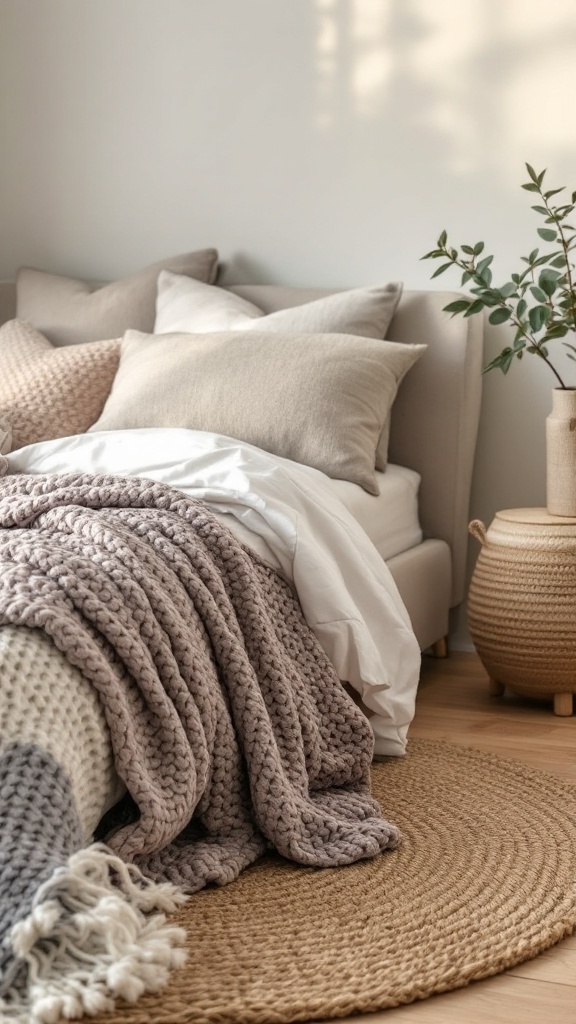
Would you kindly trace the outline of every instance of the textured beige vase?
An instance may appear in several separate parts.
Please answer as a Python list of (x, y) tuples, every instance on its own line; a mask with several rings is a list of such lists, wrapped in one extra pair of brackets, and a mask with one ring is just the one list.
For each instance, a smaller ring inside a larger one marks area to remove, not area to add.
[(552, 410), (546, 421), (546, 439), (547, 485), (546, 497), (548, 514), (571, 517), (576, 516), (576, 388), (564, 389), (557, 388), (552, 391), (553, 399)]

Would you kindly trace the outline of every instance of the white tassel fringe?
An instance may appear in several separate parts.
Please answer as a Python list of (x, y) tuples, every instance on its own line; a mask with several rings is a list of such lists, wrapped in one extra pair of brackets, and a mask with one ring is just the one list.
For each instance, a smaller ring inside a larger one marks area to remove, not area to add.
[(65, 867), (59, 869), (37, 890), (29, 917), (13, 926), (11, 933), (12, 947), (17, 957), (25, 961), (28, 968), (28, 981), (25, 994), (13, 989), (0, 1002), (0, 1020), (17, 1024), (57, 1024), (62, 1019), (76, 1020), (113, 1010), (118, 997), (134, 1004), (144, 993), (160, 991), (166, 984), (171, 971), (186, 962), (186, 951), (180, 948), (186, 938), (183, 928), (167, 925), (165, 913), (173, 911), (187, 900), (187, 896), (170, 883), (157, 884), (145, 878), (136, 866), (125, 864), (103, 844), (94, 844), (70, 857)]

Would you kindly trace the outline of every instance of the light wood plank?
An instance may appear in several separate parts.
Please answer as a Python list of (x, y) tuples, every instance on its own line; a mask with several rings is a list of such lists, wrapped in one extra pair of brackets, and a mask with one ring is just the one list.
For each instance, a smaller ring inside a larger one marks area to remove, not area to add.
[[(576, 986), (576, 935), (573, 935), (534, 959), (512, 969), (509, 973), (517, 977), (529, 978), (535, 980), (545, 981)], [(576, 1020), (576, 997), (575, 999), (575, 1022)]]
[(376, 1013), (345, 1018), (346, 1024), (542, 1024), (542, 1020), (557, 1024), (576, 1024), (576, 1002), (573, 987), (518, 978), (505, 974), (448, 993), (433, 996), (426, 1000)]

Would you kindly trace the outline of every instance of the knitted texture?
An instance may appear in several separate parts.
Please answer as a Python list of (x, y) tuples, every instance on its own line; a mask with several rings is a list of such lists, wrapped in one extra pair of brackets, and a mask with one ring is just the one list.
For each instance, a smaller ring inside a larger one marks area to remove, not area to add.
[(24, 917), (30, 910), (35, 892), (72, 853), (81, 848), (83, 836), (71, 786), (61, 767), (48, 753), (31, 745), (9, 744), (0, 757), (0, 995), (13, 984), (21, 973), (21, 963), (14, 959), (9, 933), (15, 921)]
[(115, 770), (109, 730), (96, 690), (75, 666), (71, 665), (43, 630), (6, 626), (0, 630), (0, 756), (8, 744), (21, 746), (32, 745), (49, 754), (64, 772), (72, 787), (75, 804), (79, 813), (84, 841), (89, 842), (104, 811), (111, 807), (125, 792)]
[(40, 333), (27, 323), (12, 319), (0, 328), (0, 362), (2, 369), (0, 380), (0, 415), (12, 428), (12, 450), (41, 441), (85, 432), (99, 417), (109, 393), (119, 363), (120, 339), (101, 341), (86, 346), (74, 345), (57, 349)]
[[(119, 824), (107, 840), (114, 851), (160, 882), (168, 879), (192, 893), (208, 883), (227, 883), (270, 846), (299, 863), (317, 866), (346, 864), (399, 844), (398, 830), (383, 819), (378, 803), (371, 797), (369, 774), (373, 743), (370, 725), (345, 692), (323, 651), (303, 619), (297, 598), (288, 584), (243, 547), (202, 504), (169, 487), (144, 480), (78, 475), (11, 476), (0, 482), (0, 623), (41, 628), (96, 689), (108, 724), (117, 771), (137, 809), (137, 820)], [(23, 763), (22, 786), (29, 784)]]

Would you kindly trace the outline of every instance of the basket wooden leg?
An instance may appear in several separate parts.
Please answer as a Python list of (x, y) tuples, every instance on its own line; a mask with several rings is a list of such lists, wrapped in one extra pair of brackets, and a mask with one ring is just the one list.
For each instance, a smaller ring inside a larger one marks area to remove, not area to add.
[(492, 696), (501, 696), (504, 694), (505, 688), (504, 684), (497, 680), (489, 676), (489, 694)]
[(556, 693), (554, 696), (554, 715), (567, 717), (573, 714), (573, 693)]
[(448, 655), (448, 650), (447, 637), (443, 637), (434, 643), (431, 647), (431, 651), (432, 655), (436, 658), (446, 658)]

